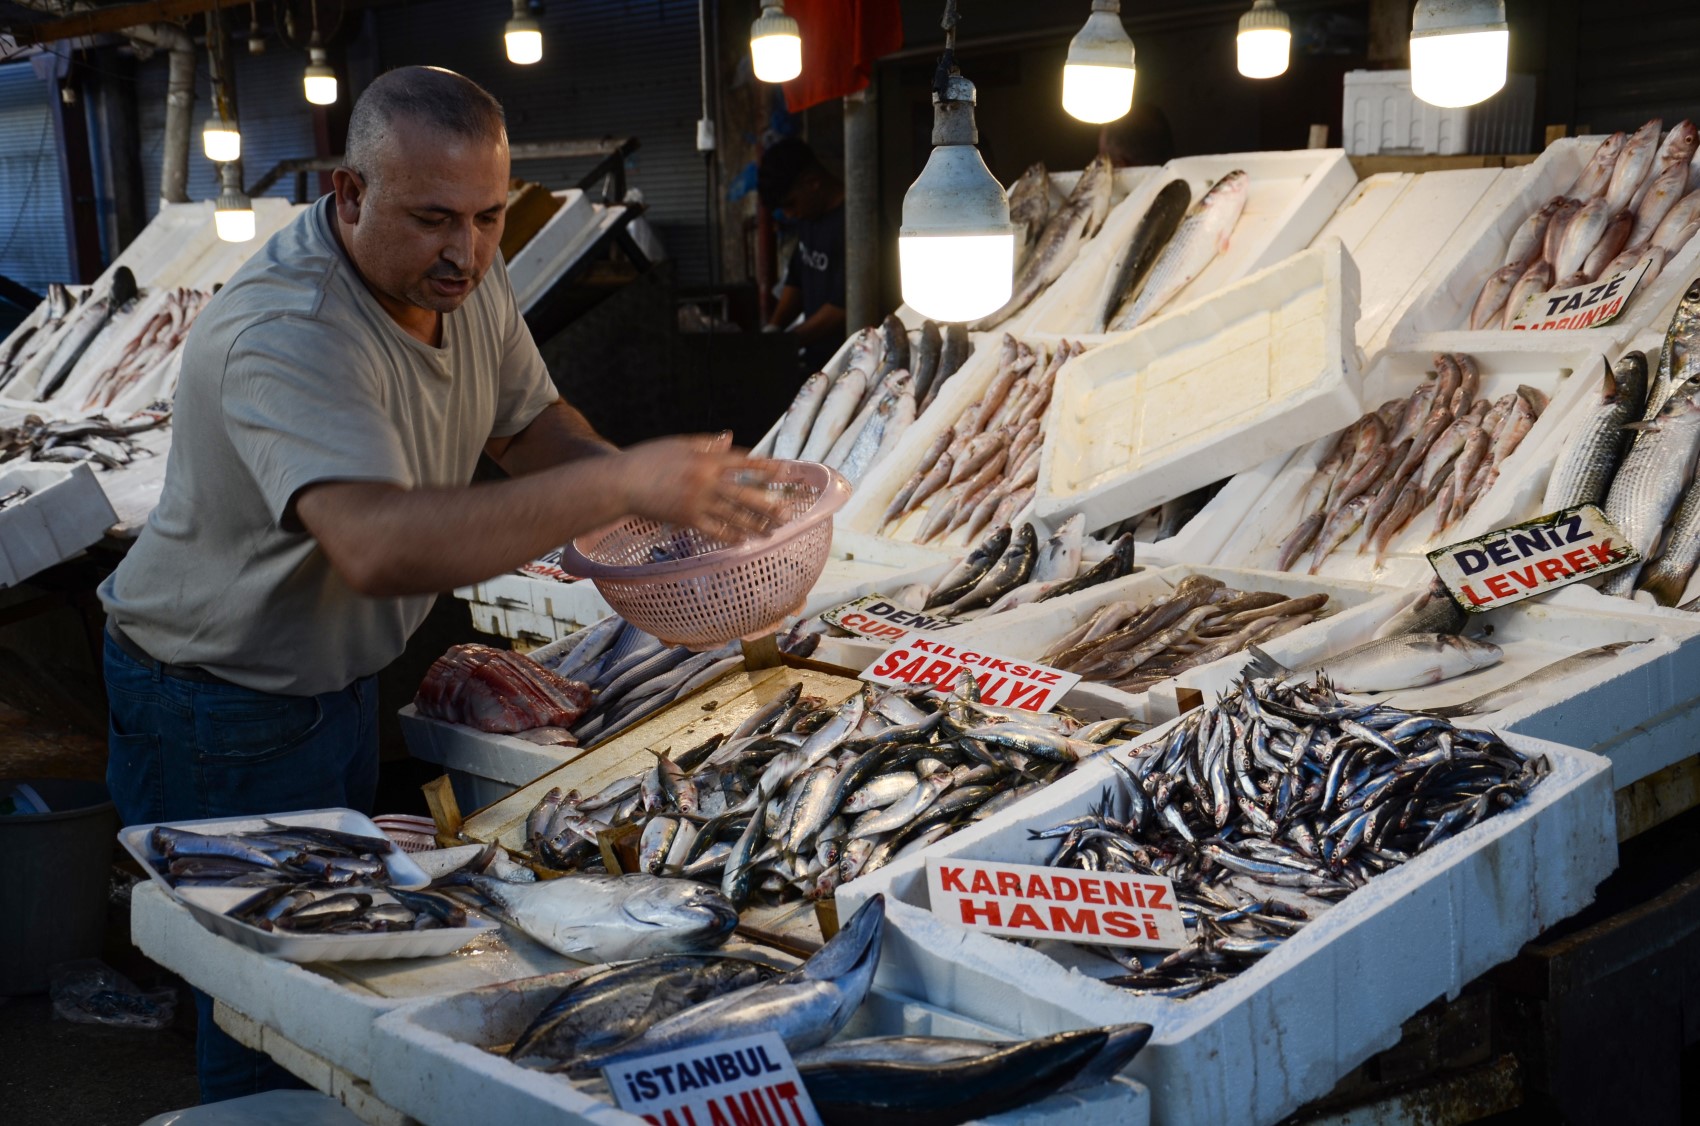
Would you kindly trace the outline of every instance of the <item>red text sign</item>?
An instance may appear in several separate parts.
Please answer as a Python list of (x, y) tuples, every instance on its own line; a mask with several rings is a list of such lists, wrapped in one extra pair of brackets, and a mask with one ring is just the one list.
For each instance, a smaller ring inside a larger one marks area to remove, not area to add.
[(629, 1060), (602, 1069), (618, 1106), (657, 1126), (731, 1126), (742, 1123), (759, 1123), (765, 1126), (822, 1126), (784, 1042), (772, 1031)]
[(1636, 563), (1641, 556), (1595, 505), (1584, 505), (1547, 515), (1473, 540), (1428, 552), (1430, 563), (1457, 603), (1466, 611), (1478, 614)]
[(1584, 329), (1607, 324), (1619, 316), (1650, 266), (1652, 259), (1642, 259), (1637, 265), (1624, 272), (1589, 284), (1537, 294), (1529, 298), (1510, 324), (1512, 330), (1541, 331)]
[(1078, 675), (1030, 662), (982, 651), (971, 646), (921, 632), (907, 632), (861, 674), (861, 679), (880, 684), (927, 687), (940, 694), (950, 694), (964, 670), (976, 680), (982, 703), (1037, 712), (1049, 711), (1081, 679)]
[(1072, 942), (1172, 950), (1187, 946), (1188, 939), (1171, 880), (1160, 876), (1078, 870), (932, 856), (927, 863), (931, 910), (936, 917), (985, 933), (1022, 938), (1049, 938)]

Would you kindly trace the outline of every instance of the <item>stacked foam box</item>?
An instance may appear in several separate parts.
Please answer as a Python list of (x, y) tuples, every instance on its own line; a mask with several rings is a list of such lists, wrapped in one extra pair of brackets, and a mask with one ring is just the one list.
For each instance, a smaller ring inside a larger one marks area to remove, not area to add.
[(100, 539), (117, 518), (88, 463), (70, 466), (43, 463), (15, 463), (0, 467), (0, 498), (26, 487), (31, 495), (0, 510), (0, 589), (16, 584), (41, 571), (72, 556)]

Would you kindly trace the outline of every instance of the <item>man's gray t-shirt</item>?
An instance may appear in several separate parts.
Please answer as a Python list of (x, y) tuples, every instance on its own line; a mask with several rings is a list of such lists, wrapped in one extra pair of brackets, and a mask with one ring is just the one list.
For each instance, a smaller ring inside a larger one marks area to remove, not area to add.
[(174, 434), (162, 496), (132, 551), (99, 592), (107, 610), (130, 638), (163, 663), (198, 667), (247, 688), (307, 696), (341, 689), (397, 658), (435, 600), (432, 596), (378, 598), (359, 595), (341, 579), (313, 538), (284, 517), (301, 488), (323, 481), (375, 481), (411, 488), (467, 486), (486, 440), (517, 434), (558, 396), (520, 314), (500, 259), (458, 310), (442, 317), (442, 348), (433, 348), (404, 333), (363, 285), (332, 232), (334, 198), (326, 196), (277, 233), (208, 304), (188, 334), (174, 412)]

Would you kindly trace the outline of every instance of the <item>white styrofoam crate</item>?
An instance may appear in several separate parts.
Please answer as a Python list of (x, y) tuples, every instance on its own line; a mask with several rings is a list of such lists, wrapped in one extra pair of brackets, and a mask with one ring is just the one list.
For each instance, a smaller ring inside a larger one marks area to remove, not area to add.
[(1533, 129), (1535, 82), (1533, 75), (1510, 74), (1504, 88), (1488, 100), (1470, 107), (1444, 108), (1428, 104), (1412, 94), (1410, 70), (1382, 71), (1354, 70), (1344, 75), (1343, 143), (1350, 155), (1413, 154), (1515, 153), (1524, 151)]
[(1173, 536), (1149, 543), (1136, 540), (1136, 558), (1154, 567), (1163, 567), (1183, 563), (1206, 563), (1212, 561), (1235, 530), (1251, 518), (1253, 507), (1292, 457), (1292, 451), (1283, 451), (1257, 466), (1232, 476), (1208, 503)]
[[(1550, 395), (1551, 403), (1507, 461), (1495, 487), (1478, 500), (1471, 512), (1436, 540), (1433, 535), (1434, 509), (1421, 513), (1390, 543), (1387, 557), (1378, 567), (1373, 550), (1359, 553), (1365, 534), (1361, 528), (1323, 561), (1319, 574), (1374, 582), (1403, 588), (1432, 575), (1424, 553), (1438, 544), (1460, 542), (1483, 532), (1538, 515), (1537, 509), (1567, 421), (1597, 386), (1598, 355), (1506, 351), (1474, 353), (1481, 375), (1480, 396), (1492, 401), (1526, 383)], [(1296, 451), (1215, 555), (1214, 562), (1230, 566), (1273, 569), (1277, 564), (1281, 545), (1319, 500), (1309, 492), (1315, 471), (1333, 439), (1333, 432)], [(1389, 399), (1409, 396), (1432, 369), (1432, 354), (1389, 351), (1364, 375), (1361, 397), (1366, 411)], [(1310, 555), (1307, 551), (1294, 566), (1308, 571)]]
[(1058, 280), (1042, 315), (1026, 326), (1035, 331), (1072, 334), (1097, 330), (1124, 249), (1152, 196), (1171, 179), (1183, 179), (1191, 186), (1193, 202), (1200, 201), (1210, 185), (1237, 169), (1249, 174), (1245, 206), (1225, 249), (1191, 283), (1173, 297), (1163, 312), (1172, 311), (1215, 294), (1257, 272), (1274, 265), (1309, 246), (1356, 184), (1358, 178), (1342, 150), (1320, 149), (1191, 156), (1171, 160), (1148, 186), (1137, 215), (1122, 218), (1117, 241), (1102, 264), (1083, 261)]
[(839, 889), (839, 912), (848, 914), (875, 892), (887, 895), (888, 929), (878, 980), (881, 986), (1031, 1035), (1123, 1021), (1146, 1021), (1157, 1030), (1128, 1073), (1151, 1089), (1157, 1126), (1248, 1126), (1275, 1121), (1329, 1090), (1349, 1070), (1399, 1039), (1402, 1022), (1439, 996), (1454, 996), (1481, 973), (1514, 955), (1528, 939), (1592, 901), (1595, 886), (1617, 866), (1611, 764), (1597, 756), (1509, 733), (1505, 740), (1520, 751), (1547, 755), (1553, 770), (1523, 802), (1369, 882), (1239, 976), (1186, 1000), (1136, 996), (1061, 965), (1045, 953), (937, 920), (925, 909), (927, 856), (1044, 864), (1055, 842), (1028, 840), (1028, 830), (1044, 829), (1084, 813), (1114, 779), (1113, 767), (1094, 759), (989, 822), (972, 826)]
[(1383, 350), (1392, 325), (1416, 296), (1420, 278), (1439, 264), (1454, 262), (1476, 244), (1489, 218), (1487, 203), (1526, 174), (1526, 169), (1484, 168), (1428, 172), (1374, 174), (1361, 182), (1316, 239), (1340, 237), (1360, 271), (1360, 297), (1356, 341), (1367, 361)]
[(1358, 310), (1356, 269), (1338, 240), (1330, 240), (1204, 300), (1181, 307), (1070, 361), (1060, 372), (1047, 417), (1035, 512), (1050, 522), (1084, 512), (1088, 528), (1099, 528), (1264, 461), (1295, 444), (1340, 428), (1360, 415), (1359, 374), (1353, 334)]
[(1469, 331), (1468, 318), (1487, 278), (1503, 264), (1510, 239), (1527, 218), (1552, 198), (1569, 190), (1605, 137), (1591, 136), (1560, 140), (1549, 146), (1512, 187), (1501, 195), (1478, 241), (1465, 255), (1449, 263), (1437, 263), (1418, 284), (1418, 295), (1390, 331), (1389, 346), (1400, 350), (1484, 352), (1523, 349), (1548, 352), (1611, 351), (1647, 327), (1692, 282), (1700, 256), (1700, 239), (1693, 239), (1673, 256), (1653, 285), (1636, 294), (1620, 316), (1609, 324), (1588, 329), (1535, 332), (1489, 330)]
[(585, 748), (540, 745), (515, 736), (486, 732), (467, 726), (419, 716), (411, 702), (397, 712), (409, 752), (413, 757), (505, 786), (509, 789), (523, 785), (581, 756)]
[(551, 193), (562, 204), (506, 265), (517, 303), (523, 308), (540, 293), (536, 291), (552, 276), (551, 267), (562, 252), (579, 240), (597, 221), (597, 209), (583, 190), (572, 188)]
[(0, 589), (16, 584), (96, 543), (117, 518), (89, 464), (16, 463), (0, 468), (0, 497), (26, 486), (32, 494), (0, 511)]
[[(516, 1065), (486, 1048), (512, 1042), (544, 1004), (578, 975), (560, 974), (512, 982), (442, 999), (414, 1004), (384, 1015), (373, 1025), (374, 1089), (380, 1098), (428, 1126), (445, 1126), (483, 1119), (521, 1126), (564, 1123), (639, 1124), (644, 1120), (573, 1084), (566, 1077)], [(1055, 1095), (1006, 1114), (970, 1121), (999, 1126), (1037, 1126), (1054, 1123), (1076, 1126), (1146, 1126), (1150, 1119), (1149, 1093), (1136, 1082), (1119, 1078), (1096, 1089)], [(919, 1001), (875, 988), (842, 1033), (841, 1038), (887, 1035), (945, 1036), (978, 1039), (1010, 1039), (995, 1023), (967, 1019)]]

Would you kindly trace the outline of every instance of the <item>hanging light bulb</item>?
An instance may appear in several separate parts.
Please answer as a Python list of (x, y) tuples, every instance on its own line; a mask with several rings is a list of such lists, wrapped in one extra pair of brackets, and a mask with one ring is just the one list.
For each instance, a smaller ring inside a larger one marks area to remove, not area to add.
[(512, 17), (505, 26), (504, 37), (507, 56), (510, 62), (520, 65), (530, 65), (541, 61), (543, 50), (541, 24), (530, 15), (528, 0), (514, 0)]
[(1131, 109), (1135, 81), (1134, 46), (1121, 21), (1119, 0), (1093, 0), (1091, 13), (1085, 25), (1070, 43), (1063, 74), (1063, 107), (1069, 114), (1082, 121), (1099, 124), (1117, 120)]
[(327, 53), (315, 31), (309, 46), (309, 64), (304, 70), (303, 81), (306, 100), (316, 105), (330, 105), (336, 103), (338, 96), (338, 79), (335, 70), (329, 66)]
[(995, 312), (1009, 300), (1013, 286), (1015, 238), (1006, 194), (978, 153), (974, 108), (977, 95), (972, 82), (953, 71), (934, 96), (933, 150), (924, 169), (905, 195), (898, 246), (903, 300), (924, 317), (949, 322), (972, 320)]
[(239, 160), (241, 155), (241, 135), (235, 123), (224, 120), (221, 113), (208, 119), (203, 129), (203, 145), (206, 158), (215, 163), (227, 163)]
[(760, 16), (752, 23), (750, 44), (753, 68), (757, 79), (769, 83), (782, 83), (797, 78), (802, 68), (800, 28), (796, 20), (785, 13), (782, 3), (764, 3)]
[(226, 163), (221, 170), (222, 190), (215, 204), (214, 221), (218, 239), (229, 242), (244, 242), (252, 240), (256, 234), (256, 220), (251, 199), (242, 191), (235, 165)]
[(1452, 108), (1477, 104), (1498, 92), (1506, 84), (1509, 34), (1503, 0), (1419, 0), (1415, 9), (1410, 44), (1412, 92), (1422, 100), (1436, 106)]
[(1289, 62), (1291, 39), (1291, 24), (1287, 15), (1276, 7), (1275, 0), (1254, 0), (1254, 8), (1240, 18), (1237, 40), (1238, 69), (1243, 76), (1256, 79), (1273, 78), (1286, 72)]

